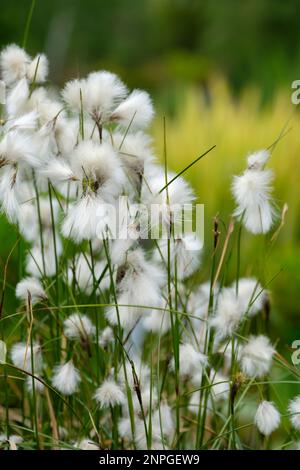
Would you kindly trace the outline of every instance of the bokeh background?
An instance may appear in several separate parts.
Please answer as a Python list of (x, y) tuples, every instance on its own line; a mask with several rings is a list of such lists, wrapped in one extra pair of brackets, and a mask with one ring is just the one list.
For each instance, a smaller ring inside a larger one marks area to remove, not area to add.
[[(196, 191), (199, 201), (205, 204), (206, 235), (203, 268), (199, 275), (199, 280), (205, 280), (209, 273), (209, 251), (212, 235), (212, 219), (218, 212), (223, 234), (233, 208), (230, 187), (232, 175), (243, 170), (247, 152), (272, 145), (286, 124), (290, 130), (275, 148), (270, 163), (275, 170), (275, 197), (279, 213), (286, 202), (289, 208), (284, 226), (275, 242), (271, 244), (263, 237), (242, 236), (242, 275), (255, 275), (270, 288), (272, 292), (271, 334), (275, 342), (278, 337), (283, 351), (288, 355), (291, 342), (300, 338), (299, 290), (300, 286), (300, 226), (299, 143), (300, 116), (296, 106), (291, 103), (291, 83), (300, 77), (300, 53), (299, 0), (63, 0), (36, 0), (27, 43), (29, 53), (46, 52), (51, 64), (50, 81), (60, 87), (65, 81), (97, 69), (108, 69), (119, 74), (130, 87), (145, 88), (152, 94), (157, 113), (151, 130), (157, 154), (161, 159), (163, 143), (163, 116), (167, 121), (168, 164), (173, 169), (179, 171), (209, 147), (216, 144), (217, 148), (185, 174)], [(12, 42), (22, 45), (25, 27), (31, 0), (1, 0), (0, 19), (0, 40), (2, 46)], [(2, 278), (8, 253), (16, 240), (16, 231), (0, 218), (0, 269)], [(8, 304), (13, 311), (16, 305), (12, 288), (18, 277), (19, 255), (15, 250), (9, 262), (8, 278), (12, 294)], [(227, 265), (228, 283), (234, 278), (234, 252)]]

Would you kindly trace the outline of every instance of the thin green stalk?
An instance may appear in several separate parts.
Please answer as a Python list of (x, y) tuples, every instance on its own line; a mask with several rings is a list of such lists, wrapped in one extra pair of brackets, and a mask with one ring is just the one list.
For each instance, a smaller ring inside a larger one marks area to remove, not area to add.
[(32, 0), (29, 12), (27, 18), (25, 28), (22, 45), (23, 49), (25, 49), (27, 45), (28, 37), (31, 23), (34, 10), (36, 2), (36, 0)]
[[(96, 364), (97, 372), (96, 370), (97, 381), (97, 385), (101, 384), (100, 383), (100, 369), (99, 348), (99, 321), (97, 309), (95, 309), (95, 315), (96, 335)], [(89, 245), (91, 260), (91, 268), (93, 280), (93, 286), (95, 286), (97, 281), (95, 275), (95, 267), (93, 250), (91, 241), (89, 241)], [(96, 298), (96, 292), (94, 292), (94, 302), (96, 303), (97, 299)]]
[(231, 425), (232, 434), (229, 436), (228, 447), (230, 450), (231, 446), (231, 438), (232, 440), (232, 448), (236, 450), (235, 429), (235, 408), (234, 404), (235, 400), (235, 392), (233, 389), (235, 385), (234, 383), (235, 365), (235, 350), (234, 335), (231, 340), (231, 388), (230, 392), (229, 409), (229, 414)]
[[(196, 449), (200, 449), (202, 447), (204, 438), (207, 409), (208, 400), (210, 391), (210, 387), (206, 387), (203, 394), (200, 392), (200, 397), (198, 415), (198, 423), (196, 437)], [(210, 292), (208, 310), (207, 314), (208, 316), (213, 309), (214, 303), (214, 290), (213, 285), (215, 276), (216, 260), (216, 253), (218, 245), (219, 236), (218, 225), (218, 219), (216, 218), (214, 219), (213, 240), (213, 250), (211, 266), (210, 285)], [(206, 330), (205, 343), (205, 352), (209, 358), (212, 351), (214, 336), (212, 331), (211, 333), (208, 327)], [(209, 383), (210, 368), (208, 368), (207, 377), (204, 373), (202, 381), (201, 386), (204, 386)], [(204, 399), (203, 412), (202, 410), (203, 396), (204, 394)]]
[[(97, 386), (101, 385), (100, 384), (100, 365), (99, 344), (99, 323), (98, 312), (96, 308), (95, 307), (94, 315), (95, 319), (96, 331), (96, 343), (95, 347), (96, 355), (96, 374)], [(89, 241), (89, 245), (91, 260), (91, 268), (93, 280), (93, 289), (94, 293), (93, 294), (95, 303), (97, 302), (97, 298), (96, 293), (95, 286), (97, 282), (95, 274), (95, 270), (94, 255), (91, 241)], [(97, 411), (96, 420), (97, 424), (100, 423), (100, 414), (98, 409)]]
[[(58, 307), (60, 302), (59, 289), (59, 270), (57, 250), (56, 236), (55, 225), (55, 220), (53, 206), (52, 194), (50, 181), (48, 181), (48, 187), (50, 207), (51, 215), (52, 235), (53, 239), (53, 243), (55, 262), (56, 296), (56, 303)], [(60, 336), (59, 312), (57, 309), (55, 321), (56, 325), (56, 335), (58, 339)], [(60, 359), (60, 343), (61, 342), (57, 341), (56, 354), (56, 360), (59, 361)]]
[(118, 441), (119, 437), (118, 430), (118, 408), (116, 407), (112, 407), (111, 405), (110, 410), (111, 410), (112, 426), (112, 449), (117, 450), (118, 448)]
[[(133, 406), (131, 391), (128, 383), (126, 366), (125, 362), (124, 351), (122, 347), (122, 338), (123, 334), (120, 321), (119, 308), (117, 300), (117, 295), (114, 282), (113, 273), (112, 267), (109, 254), (108, 244), (106, 239), (103, 239), (103, 244), (108, 266), (112, 291), (117, 315), (118, 327), (118, 332), (119, 342), (117, 341), (115, 345), (115, 350), (118, 354), (117, 353), (116, 360), (120, 353), (121, 357), (121, 360), (123, 368), (126, 386), (126, 390), (129, 410), (132, 436), (134, 437), (135, 433), (135, 426)], [(115, 374), (117, 374), (118, 366), (118, 361), (115, 364)]]
[[(168, 296), (168, 300), (170, 311), (170, 315), (172, 339), (174, 355), (175, 377), (176, 408), (176, 440), (178, 444), (180, 441), (180, 418), (179, 395), (179, 341), (178, 332), (176, 329), (176, 315), (174, 320), (174, 315), (172, 311), (172, 288), (171, 265), (171, 238), (173, 230), (172, 229), (172, 215), (170, 210), (169, 218), (170, 216), (170, 227), (168, 227), (167, 250), (167, 274)], [(166, 189), (166, 198), (168, 207), (170, 207), (170, 203), (168, 187), (169, 186), (168, 179), (167, 149), (166, 124), (166, 119), (164, 116), (163, 123), (163, 128), (164, 140), (163, 145), (164, 163), (165, 185), (163, 189)]]
[[(183, 174), (196, 163), (206, 155), (213, 150), (216, 146), (217, 145), (214, 145), (198, 157), (182, 170), (178, 173), (168, 182), (167, 181), (164, 187), (160, 189), (159, 193), (161, 193), (163, 191), (172, 183), (179, 177)], [(164, 120), (164, 127), (165, 125), (165, 118)]]
[(42, 256), (43, 272), (44, 277), (46, 274), (45, 262), (44, 249), (43, 232), (41, 215), (40, 204), (39, 194), (37, 186), (35, 174), (33, 169), (33, 182), (36, 196), (37, 208), (38, 217), (39, 225), (39, 230), (41, 249)]
[(150, 342), (149, 340), (150, 346), (150, 396), (149, 412), (148, 431), (148, 439), (147, 443), (148, 449), (151, 449), (152, 445), (152, 399), (153, 379), (153, 336), (151, 331), (150, 336)]
[[(36, 392), (35, 388), (34, 369), (34, 359), (33, 338), (33, 332), (31, 329), (30, 334), (30, 342), (31, 358), (32, 382), (32, 401), (33, 405), (34, 423), (34, 428), (35, 432), (37, 449), (41, 448), (40, 447), (39, 437), (38, 426), (38, 412), (37, 407)], [(31, 318), (32, 323), (33, 322), (33, 318)], [(31, 314), (32, 316), (32, 311)]]

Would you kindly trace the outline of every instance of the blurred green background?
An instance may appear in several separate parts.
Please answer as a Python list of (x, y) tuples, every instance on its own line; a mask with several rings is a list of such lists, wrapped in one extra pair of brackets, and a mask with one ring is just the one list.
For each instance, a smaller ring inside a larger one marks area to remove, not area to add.
[[(209, 84), (211, 75), (222, 74), (229, 80), (234, 90), (240, 90), (245, 84), (256, 83), (267, 97), (273, 94), (279, 84), (289, 83), (298, 74), (300, 57), (299, 0), (108, 0), (36, 0), (35, 8), (28, 41), (29, 52), (44, 50), (48, 55), (52, 65), (51, 78), (60, 83), (70, 76), (87, 72), (94, 68), (107, 67), (121, 73), (125, 81), (132, 86), (146, 87), (158, 91), (181, 84), (186, 85), (190, 83)], [(9, 42), (22, 42), (26, 19), (32, 0), (1, 0), (0, 40), (3, 45)]]
[[(270, 162), (276, 173), (275, 188), (276, 202), (280, 211), (285, 201), (289, 207), (285, 225), (272, 249), (264, 239), (243, 235), (242, 244), (243, 255), (242, 274), (258, 276), (264, 284), (276, 276), (270, 287), (273, 299), (272, 323), (274, 340), (279, 337), (284, 350), (295, 339), (300, 338), (298, 288), (300, 281), (300, 225), (298, 219), (300, 207), (299, 170), (299, 132), (300, 116), (296, 106), (291, 104), (291, 83), (300, 77), (300, 55), (299, 0), (63, 0), (37, 0), (26, 47), (31, 54), (44, 50), (50, 59), (50, 80), (60, 86), (67, 80), (97, 69), (109, 69), (119, 74), (130, 87), (146, 88), (152, 95), (157, 111), (156, 119), (151, 130), (158, 156), (162, 155), (162, 118), (167, 115), (168, 162), (172, 169), (179, 171), (210, 146), (216, 144), (216, 149), (187, 173), (200, 201), (205, 204), (206, 247), (211, 243), (211, 220), (217, 212), (226, 224), (233, 208), (230, 192), (231, 176), (245, 167), (245, 157), (248, 151), (271, 145), (289, 119), (291, 130), (275, 149)], [(1, 46), (14, 41), (21, 45), (31, 0), (1, 0), (0, 32)], [(2, 218), (0, 228), (0, 258), (2, 273), (8, 253), (17, 237), (15, 232)], [(8, 281), (13, 286), (18, 276), (18, 254), (15, 250), (9, 265)], [(200, 279), (207, 279), (209, 264), (204, 261)], [(234, 277), (234, 259), (228, 268), (228, 282)], [(15, 303), (12, 297), (8, 308), (15, 309)]]

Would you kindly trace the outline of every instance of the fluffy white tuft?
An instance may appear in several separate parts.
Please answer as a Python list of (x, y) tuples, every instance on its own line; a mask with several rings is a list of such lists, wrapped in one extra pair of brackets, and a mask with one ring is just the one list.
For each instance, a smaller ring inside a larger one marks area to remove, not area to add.
[(112, 328), (108, 326), (109, 327), (105, 327), (101, 334), (99, 338), (99, 345), (103, 348), (107, 347), (109, 343), (113, 342), (114, 338), (113, 328), (112, 330)]
[(48, 60), (45, 54), (38, 54), (30, 63), (27, 68), (27, 77), (31, 82), (38, 83), (44, 82), (46, 80), (48, 73)]
[(280, 424), (280, 414), (277, 409), (272, 402), (267, 401), (263, 400), (259, 405), (255, 415), (255, 423), (260, 432), (264, 435), (268, 436), (278, 428)]
[[(11, 352), (11, 356), (13, 364), (18, 367), (32, 373), (32, 372), (37, 375), (41, 371), (42, 367), (42, 357), (40, 344), (34, 343), (32, 347), (33, 357), (33, 361), (31, 358), (31, 346), (22, 342), (20, 342), (13, 345)], [(33, 371), (32, 370), (32, 361), (33, 363)]]
[[(40, 381), (36, 379), (34, 379), (30, 376), (29, 375), (26, 379), (26, 387), (28, 391), (32, 394), (33, 388), (33, 383), (34, 381), (35, 392), (41, 394), (44, 392), (45, 388), (44, 384)], [(35, 372), (35, 377), (37, 377), (37, 375)]]
[(54, 182), (63, 182), (73, 180), (77, 180), (71, 168), (67, 162), (61, 158), (54, 158), (41, 170), (41, 174), (47, 178), (48, 178)]
[(1, 52), (0, 59), (0, 65), (3, 79), (6, 84), (10, 85), (24, 77), (26, 73), (26, 67), (30, 59), (26, 52), (17, 45), (13, 44), (8, 46)]
[(237, 297), (233, 288), (223, 288), (219, 295), (218, 300), (216, 312), (215, 316), (211, 320), (210, 324), (216, 331), (216, 337), (217, 341), (225, 339), (227, 337), (231, 336), (238, 326), (241, 320), (243, 311), (242, 313)]
[[(240, 304), (240, 308), (243, 313), (251, 317), (255, 316), (258, 313), (263, 310), (268, 298), (268, 292), (262, 288), (260, 284), (256, 279), (252, 278), (240, 278), (238, 282), (238, 300)], [(235, 283), (233, 283), (232, 287), (235, 288)]]
[(275, 351), (268, 338), (262, 334), (258, 336), (251, 336), (247, 344), (241, 348), (240, 354), (240, 358), (241, 368), (244, 374), (250, 377), (262, 377), (268, 373), (270, 369), (272, 362), (272, 358), (275, 352)]
[(71, 111), (79, 113), (81, 111), (82, 107), (82, 99), (84, 98), (81, 99), (85, 85), (85, 81), (83, 80), (76, 79), (68, 82), (66, 84), (62, 92), (62, 95), (63, 99)]
[(107, 380), (95, 391), (94, 398), (100, 406), (102, 408), (113, 406), (122, 405), (125, 401), (125, 396), (122, 390), (118, 384), (111, 380)]
[(79, 371), (75, 367), (72, 360), (71, 360), (66, 363), (55, 366), (54, 373), (52, 379), (52, 384), (58, 391), (64, 395), (71, 395), (76, 392), (80, 379)]
[(69, 316), (64, 322), (64, 333), (67, 338), (74, 340), (80, 340), (85, 342), (89, 337), (93, 337), (95, 333), (95, 328), (90, 319), (86, 315), (82, 315), (78, 313), (74, 313)]
[[(203, 354), (195, 350), (195, 348), (190, 344), (181, 344), (179, 350), (179, 362), (180, 364), (179, 373), (182, 378), (191, 378), (196, 375), (202, 375), (202, 369), (206, 366), (208, 362), (208, 358)], [(173, 359), (171, 364), (173, 371), (175, 368), (175, 362)]]
[(106, 71), (102, 71), (98, 72), (94, 72), (88, 75), (84, 89), (84, 109), (89, 112), (96, 121), (105, 122), (108, 118), (112, 110), (127, 94), (127, 88), (119, 78), (113, 73)]
[(234, 213), (235, 216), (242, 220), (247, 230), (253, 234), (266, 233), (269, 231), (273, 224), (275, 213), (274, 207), (271, 203), (271, 184), (273, 177), (273, 172), (270, 170), (254, 170), (247, 170), (240, 176), (235, 176), (233, 182), (232, 188), (233, 194), (238, 205)]
[(248, 169), (262, 170), (267, 162), (270, 156), (270, 152), (267, 150), (260, 150), (251, 154), (247, 157)]
[(84, 240), (90, 240), (107, 231), (107, 227), (109, 227), (111, 221), (109, 209), (108, 207), (102, 199), (93, 194), (87, 194), (71, 206), (62, 224), (61, 230), (63, 235), (67, 238), (71, 238), (74, 242), (78, 243)]
[(299, 395), (293, 399), (289, 402), (288, 411), (290, 414), (290, 420), (294, 429), (299, 430), (300, 430), (300, 395)]
[[(150, 309), (161, 305), (162, 300), (161, 293), (161, 288), (165, 280), (164, 272), (153, 263), (145, 258), (144, 252), (140, 248), (128, 253), (125, 265), (119, 267), (119, 277), (117, 274), (118, 290), (118, 307), (120, 322), (123, 327), (127, 329), (132, 328), (139, 319), (143, 313), (147, 314), (143, 308), (139, 308), (139, 305), (149, 307)], [(106, 316), (110, 323), (114, 325), (118, 324), (118, 316), (115, 306), (106, 311)], [(118, 283), (118, 277), (121, 278)]]
[(149, 95), (147, 92), (139, 90), (135, 90), (113, 111), (111, 118), (112, 120), (117, 122), (123, 126), (130, 129), (141, 128), (145, 128), (151, 121), (154, 115), (153, 106)]
[(32, 304), (45, 300), (47, 296), (39, 280), (35, 278), (31, 277), (27, 277), (18, 283), (16, 287), (16, 297), (25, 302), (29, 301), (28, 300), (28, 296), (30, 296)]
[[(199, 267), (202, 247), (202, 243), (196, 235), (191, 233), (187, 233), (171, 241), (171, 253), (172, 253), (170, 265), (172, 274), (177, 275), (177, 279), (182, 280), (187, 278), (193, 274)], [(158, 240), (158, 244), (160, 251), (155, 251), (155, 258), (160, 262), (162, 254), (163, 260), (166, 265), (168, 262), (168, 242), (166, 239)]]

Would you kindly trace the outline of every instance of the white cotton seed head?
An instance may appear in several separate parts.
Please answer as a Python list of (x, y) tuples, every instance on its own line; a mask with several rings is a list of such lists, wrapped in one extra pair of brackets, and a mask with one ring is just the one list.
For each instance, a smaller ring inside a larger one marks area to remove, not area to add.
[[(31, 200), (22, 204), (22, 211), (20, 215), (20, 224), (22, 232), (29, 241), (36, 242), (39, 235), (40, 226), (38, 218), (38, 208), (35, 200)], [(51, 232), (51, 242), (53, 246), (52, 220), (52, 216), (55, 224), (58, 221), (59, 205), (56, 199), (53, 200), (51, 205), (48, 197), (39, 196), (39, 202), (40, 220), (44, 238), (44, 248), (49, 245), (48, 233)]]
[(74, 313), (69, 316), (64, 322), (64, 333), (66, 337), (72, 340), (77, 340), (86, 341), (89, 337), (93, 337), (95, 333), (95, 328), (90, 319), (86, 316), (78, 313)]
[(260, 150), (256, 152), (251, 154), (247, 157), (248, 169), (258, 170), (262, 170), (267, 162), (270, 156), (270, 152), (267, 150)]
[(126, 261), (127, 255), (130, 249), (131, 249), (135, 242), (135, 240), (133, 240), (128, 237), (127, 239), (116, 239), (112, 241), (111, 248), (111, 254), (110, 252), (111, 260), (112, 264), (119, 266), (125, 263)]
[(29, 57), (23, 49), (16, 45), (14, 44), (8, 46), (1, 52), (0, 61), (0, 65), (3, 79), (6, 84), (10, 85), (24, 77), (26, 73), (26, 67), (29, 62)]
[(253, 378), (258, 377), (262, 377), (268, 373), (270, 369), (272, 362), (272, 358), (275, 352), (275, 351), (268, 338), (262, 334), (258, 336), (251, 336), (248, 342), (245, 346), (241, 348), (240, 355), (240, 360), (242, 372), (246, 375)]
[(162, 431), (162, 435), (172, 438), (175, 430), (174, 421), (171, 409), (169, 405), (165, 402), (161, 402), (159, 408), (153, 414), (153, 422), (154, 428), (158, 430), (159, 437)]
[[(247, 209), (244, 214), (243, 223), (246, 229), (251, 233), (255, 235), (262, 233), (266, 233), (272, 228), (275, 216), (275, 212), (269, 201), (265, 201), (261, 206), (252, 207)], [(241, 211), (239, 209), (235, 214), (239, 218), (241, 214)]]
[(27, 71), (27, 77), (31, 82), (38, 83), (44, 82), (46, 80), (48, 73), (48, 60), (45, 54), (39, 54), (28, 64)]
[(264, 435), (268, 436), (278, 428), (280, 424), (280, 414), (275, 406), (272, 402), (266, 401), (262, 401), (259, 405), (255, 415), (255, 423), (260, 432)]
[(83, 92), (85, 85), (85, 80), (75, 79), (67, 82), (62, 92), (62, 97), (68, 107), (72, 112), (77, 113), (81, 112), (83, 101)]
[[(71, 287), (75, 281), (75, 286), (78, 286), (81, 291), (87, 294), (91, 294), (94, 288), (94, 283), (93, 272), (94, 270), (94, 276), (97, 281), (102, 277), (98, 287), (97, 291), (101, 290), (102, 291), (109, 287), (110, 283), (109, 274), (102, 276), (106, 266), (106, 263), (102, 260), (93, 264), (90, 256), (86, 254), (80, 253), (78, 257), (75, 260), (74, 267), (72, 263), (68, 269), (68, 282)], [(91, 270), (93, 265), (93, 271)]]
[[(45, 265), (45, 275), (52, 277), (56, 271), (55, 254), (55, 250), (54, 250), (52, 234), (51, 235), (51, 241), (48, 246), (48, 242), (44, 247), (44, 252), (43, 254), (39, 243), (31, 249), (26, 258), (26, 271), (32, 276), (37, 278), (41, 278), (44, 273), (44, 263)], [(56, 242), (56, 253), (58, 258), (62, 252), (62, 246), (61, 241), (59, 237), (57, 237)], [(50, 238), (47, 240), (50, 241)]]
[[(142, 384), (140, 384), (141, 391), (141, 395), (143, 406), (144, 413), (147, 414), (150, 410), (150, 408), (154, 409), (157, 405), (158, 401), (158, 397), (157, 392), (152, 386), (152, 390), (150, 382), (146, 382)], [(140, 418), (142, 418), (142, 415), (140, 402), (136, 392), (132, 395), (133, 403), (133, 407), (135, 411)]]
[(300, 430), (300, 395), (299, 395), (293, 399), (289, 402), (288, 411), (290, 415), (290, 420), (292, 425), (296, 430)]
[(54, 158), (41, 170), (41, 174), (47, 178), (48, 178), (53, 182), (58, 183), (68, 181), (76, 180), (76, 176), (67, 162), (61, 158)]
[[(76, 145), (78, 140), (79, 130), (79, 124), (78, 119), (66, 119), (60, 112), (59, 117), (61, 119), (57, 119), (55, 129), (55, 137), (59, 152), (63, 156), (69, 155), (74, 149)], [(85, 122), (85, 128), (86, 126), (86, 120)]]
[(34, 143), (31, 138), (27, 135), (16, 130), (13, 130), (5, 135), (0, 144), (0, 150), (1, 158), (10, 163), (15, 164), (25, 162), (32, 166), (37, 166), (39, 163), (38, 157), (35, 154), (35, 150)]
[[(75, 285), (77, 284), (80, 289), (88, 294), (92, 293), (94, 283), (92, 269), (92, 261), (90, 256), (86, 254), (80, 253), (78, 257), (74, 261), (74, 266), (72, 263), (68, 269), (68, 282), (71, 287), (75, 281)], [(96, 279), (98, 277), (95, 272)]]
[[(256, 279), (252, 278), (240, 278), (238, 282), (238, 300), (240, 304), (240, 308), (243, 313), (251, 317), (262, 311), (268, 298), (268, 294), (266, 290), (264, 290), (260, 284)], [(235, 285), (235, 281), (232, 286), (234, 289)]]
[(216, 313), (214, 317), (212, 317), (210, 324), (216, 331), (216, 337), (217, 341), (225, 339), (227, 337), (231, 336), (238, 326), (240, 322), (242, 314), (241, 308), (233, 288), (223, 288), (218, 297)]
[(124, 138), (124, 132), (115, 132), (112, 137), (114, 148), (119, 151), (120, 156), (122, 160), (127, 167), (131, 169), (135, 168), (135, 171), (140, 168), (146, 163), (152, 163), (154, 160), (154, 156), (153, 151), (151, 147), (152, 141), (150, 137), (141, 131), (139, 131), (132, 133), (128, 133)]
[[(152, 165), (149, 176), (145, 171), (145, 184), (143, 184), (142, 193), (142, 202), (151, 204), (158, 204), (165, 205), (170, 209), (176, 210), (176, 205), (180, 206), (181, 210), (184, 204), (191, 204), (195, 197), (193, 191), (184, 178), (178, 177), (173, 182), (168, 185), (168, 188), (161, 191), (166, 185), (166, 179), (164, 170), (160, 167)], [(166, 177), (169, 183), (176, 175), (170, 172)]]
[[(223, 357), (223, 369), (225, 373), (227, 373), (231, 370), (232, 360), (233, 358), (233, 361), (239, 360), (241, 347), (238, 341), (234, 340), (234, 345), (232, 349), (232, 341), (228, 342), (228, 340), (227, 339), (221, 346), (216, 348), (215, 351), (222, 355)], [(234, 352), (234, 357), (232, 356), (232, 352)]]
[[(60, 102), (48, 99), (43, 99), (39, 104), (37, 108), (39, 115), (39, 122), (41, 127), (46, 126), (51, 133), (51, 136), (53, 140), (53, 144), (55, 147), (57, 143), (54, 139), (54, 135), (56, 139), (56, 131), (58, 124), (64, 115), (63, 110), (63, 104)], [(54, 153), (57, 153), (56, 149)]]
[[(208, 309), (210, 296), (211, 286), (209, 281), (200, 285), (197, 290), (191, 293), (187, 305), (187, 311), (194, 316), (199, 317), (199, 319), (204, 319), (208, 313)], [(214, 296), (214, 305), (216, 301), (216, 292), (219, 290), (218, 285), (217, 284), (213, 292)], [(196, 322), (196, 325), (199, 325), (199, 322), (204, 323), (199, 320), (191, 318), (191, 320)]]
[[(26, 387), (28, 391), (28, 392), (32, 394), (33, 388), (33, 383), (34, 381), (35, 392), (41, 394), (44, 392), (45, 388), (44, 384), (40, 381), (36, 379), (33, 379), (31, 376), (27, 376), (26, 379)], [(37, 377), (37, 375), (35, 372), (35, 376)]]
[[(128, 253), (125, 265), (120, 268), (122, 277), (118, 284), (118, 292), (119, 316), (121, 325), (126, 329), (131, 329), (139, 319), (146, 309), (138, 307), (139, 305), (153, 307), (160, 306), (162, 301), (161, 288), (165, 281), (165, 276), (163, 270), (154, 263), (146, 259), (143, 250), (137, 249)], [(105, 314), (109, 322), (113, 325), (118, 324), (118, 315), (115, 307), (110, 307)]]
[(135, 90), (123, 101), (119, 105), (112, 114), (111, 119), (117, 122), (126, 128), (129, 128), (129, 130), (137, 128), (145, 128), (151, 121), (153, 117), (154, 113), (153, 106), (149, 94), (144, 91), (139, 90)]
[(8, 92), (6, 100), (6, 109), (9, 120), (22, 116), (24, 114), (27, 101), (29, 97), (29, 88), (27, 80), (24, 78), (17, 82), (15, 86)]
[[(13, 345), (11, 352), (11, 356), (13, 364), (18, 367), (27, 371), (32, 372), (31, 347), (32, 346), (22, 342), (20, 342)], [(34, 374), (38, 375), (42, 368), (42, 359), (41, 348), (39, 344), (33, 343), (32, 349), (33, 355), (33, 368)]]
[[(177, 276), (177, 279), (182, 280), (187, 278), (193, 274), (198, 268), (200, 264), (202, 246), (202, 243), (196, 235), (188, 233), (177, 237), (175, 240), (171, 240), (171, 247), (172, 257), (170, 262), (170, 266), (172, 274)], [(168, 261), (168, 242), (165, 238), (158, 241), (159, 250), (155, 251), (155, 258), (158, 262), (163, 260), (166, 265)]]
[(235, 176), (233, 182), (232, 190), (237, 203), (241, 209), (250, 209), (256, 206), (261, 206), (265, 201), (269, 200), (271, 189), (270, 185), (273, 178), (273, 173), (271, 169), (262, 171), (256, 170), (247, 170), (240, 176)]
[[(155, 309), (146, 313), (143, 319), (143, 326), (146, 331), (152, 331), (158, 333), (162, 335), (168, 332), (171, 328), (171, 322), (170, 313), (166, 310), (159, 310)], [(166, 306), (166, 302), (163, 299), (161, 306), (162, 309)]]
[[(40, 126), (48, 126), (48, 127), (52, 133), (56, 138), (56, 132), (58, 127), (60, 127), (62, 121), (64, 120), (66, 126), (69, 125), (70, 127), (69, 120), (65, 122), (66, 114), (64, 108), (64, 103), (55, 99), (51, 96), (50, 98), (47, 93), (43, 87), (37, 87), (31, 94), (26, 104), (26, 110), (37, 110), (39, 117), (39, 122)], [(78, 118), (77, 116), (77, 128), (79, 127)]]
[[(208, 361), (207, 356), (199, 352), (190, 344), (186, 343), (179, 346), (179, 362), (180, 364), (179, 373), (182, 378), (186, 378), (190, 377), (190, 378), (199, 373), (202, 375), (203, 368), (207, 365)], [(175, 361), (173, 360), (171, 364), (172, 369), (175, 370)]]
[[(120, 194), (125, 178), (121, 163), (112, 146), (107, 143), (97, 144), (89, 140), (90, 141), (82, 141), (76, 148), (70, 157), (71, 164), (75, 175), (80, 179), (83, 180), (89, 179), (94, 185), (93, 191), (98, 194), (100, 194), (102, 198), (110, 200), (111, 198)], [(95, 187), (95, 183), (97, 183), (97, 187)]]
[(86, 80), (84, 91), (84, 109), (92, 115), (97, 121), (104, 122), (107, 120), (112, 110), (127, 94), (127, 88), (119, 78), (113, 73), (106, 71), (102, 71), (89, 74)]
[[(163, 229), (166, 231), (170, 230), (170, 226), (182, 227), (182, 214), (184, 204), (191, 204), (195, 198), (192, 190), (188, 183), (181, 177), (179, 177), (169, 184), (167, 189), (162, 190), (166, 185), (166, 180), (164, 172), (160, 167), (154, 168), (154, 165), (151, 165), (150, 174), (147, 174), (147, 169), (145, 169), (141, 194), (141, 202), (147, 205), (151, 205), (151, 214), (152, 218), (151, 223), (151, 229), (154, 230), (163, 225)], [(175, 177), (175, 173), (168, 173), (168, 183)]]
[(203, 407), (203, 403), (200, 402), (201, 398), (201, 393), (200, 391), (196, 391), (190, 395), (189, 403), (188, 404), (188, 408), (191, 413), (197, 416), (199, 412), (199, 407), (201, 404), (201, 408)]
[(118, 430), (121, 437), (122, 438), (131, 440), (132, 438), (132, 434), (131, 423), (130, 418), (126, 418), (121, 418), (118, 423)]
[[(133, 362), (135, 371), (137, 375), (141, 387), (149, 383), (150, 371), (149, 367), (141, 361), (141, 358), (137, 357), (131, 357)], [(123, 368), (120, 369), (118, 375), (118, 379), (122, 386), (126, 386), (127, 381), (133, 391), (135, 387), (135, 383), (131, 366), (127, 361), (126, 366), (126, 379)]]
[(31, 111), (16, 118), (8, 122), (5, 125), (5, 129), (8, 131), (16, 130), (21, 131), (32, 131), (37, 127), (38, 113), (35, 111)]
[(234, 196), (237, 203), (237, 207), (234, 213), (235, 216), (243, 220), (243, 223), (248, 231), (254, 234), (263, 233), (267, 233), (270, 229), (272, 227), (275, 216), (275, 211), (271, 201), (271, 182), (273, 178), (273, 172), (270, 170), (247, 170), (240, 176), (235, 176), (233, 181), (232, 190)]
[(19, 218), (20, 212), (20, 205), (18, 195), (18, 182), (19, 184), (18, 174), (14, 166), (8, 165), (1, 169), (0, 190), (0, 202), (1, 212), (4, 212), (9, 221), (13, 223), (17, 222)]
[(101, 333), (99, 339), (99, 345), (103, 348), (107, 347), (109, 343), (111, 343), (114, 339), (114, 335), (113, 330), (112, 328), (108, 326), (109, 327), (105, 327), (103, 331)]
[(95, 391), (94, 399), (97, 401), (101, 408), (112, 406), (122, 405), (125, 401), (125, 396), (120, 386), (111, 380), (107, 380)]
[(54, 373), (52, 379), (52, 384), (58, 391), (64, 395), (71, 395), (76, 392), (80, 379), (79, 371), (75, 367), (72, 360), (71, 360), (66, 363), (55, 366)]
[(210, 375), (210, 379), (213, 385), (211, 388), (211, 399), (215, 402), (217, 403), (222, 402), (227, 400), (229, 396), (230, 386), (230, 382), (228, 378), (221, 372), (217, 371), (217, 373), (213, 368)]
[(35, 278), (31, 277), (27, 277), (18, 283), (16, 287), (16, 297), (25, 302), (28, 302), (28, 297), (30, 296), (32, 304), (45, 300), (47, 296), (39, 280)]
[(107, 227), (109, 227), (111, 222), (111, 212), (108, 207), (101, 198), (93, 194), (88, 194), (70, 206), (68, 212), (63, 221), (61, 228), (62, 235), (67, 238), (71, 238), (75, 243), (79, 243), (84, 240), (91, 240), (97, 236), (101, 237), (107, 231)]

